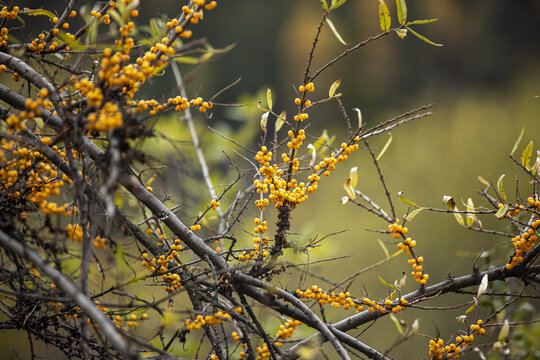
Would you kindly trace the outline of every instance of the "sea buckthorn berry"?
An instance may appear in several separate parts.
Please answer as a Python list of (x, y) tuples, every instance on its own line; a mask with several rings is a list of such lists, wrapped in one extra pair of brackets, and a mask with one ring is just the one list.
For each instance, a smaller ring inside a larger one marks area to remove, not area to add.
[(295, 98), (294, 102), (296, 105), (300, 105), (301, 103), (301, 99), (299, 98)]

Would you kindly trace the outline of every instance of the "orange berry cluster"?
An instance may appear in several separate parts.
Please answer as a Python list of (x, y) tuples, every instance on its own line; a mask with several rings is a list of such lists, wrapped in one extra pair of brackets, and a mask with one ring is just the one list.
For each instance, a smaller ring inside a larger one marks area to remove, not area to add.
[(296, 290), (296, 294), (301, 298), (305, 298), (315, 300), (317, 300), (320, 305), (330, 304), (335, 308), (339, 308), (341, 305), (346, 311), (350, 308), (355, 308), (357, 312), (364, 310), (364, 305), (369, 306), (368, 312), (378, 311), (382, 314), (385, 314), (389, 310), (395, 313), (404, 310), (408, 302), (405, 298), (400, 298), (399, 303), (395, 303), (391, 300), (386, 298), (382, 305), (368, 298), (358, 299), (350, 296), (350, 292), (344, 292), (337, 294), (333, 292), (328, 293), (324, 291), (316, 285), (313, 285), (312, 287), (303, 291), (299, 289)]
[[(298, 135), (295, 135), (295, 133), (293, 130), (289, 130), (288, 134), (291, 138), (291, 142), (287, 142), (287, 147), (290, 149), (295, 149), (295, 150), (299, 149), (302, 145), (302, 143), (306, 136), (305, 135), (305, 130), (303, 129), (298, 130)], [(287, 155), (288, 154), (283, 153), (282, 157), (285, 163), (291, 162), (290, 161), (290, 160)]]
[(188, 319), (184, 322), (187, 327), (187, 330), (193, 330), (193, 329), (197, 330), (204, 326), (209, 325), (216, 325), (220, 324), (222, 320), (227, 321), (231, 319), (231, 315), (220, 310), (214, 314), (205, 315), (205, 316), (201, 315), (197, 315), (194, 319)]
[(473, 331), (478, 335), (482, 335), (486, 333), (485, 329), (480, 326), (483, 324), (483, 320), (478, 320), (477, 323), (470, 326), (471, 333), (467, 335), (461, 336), (456, 336), (456, 343), (454, 343), (444, 346), (444, 342), (442, 339), (430, 340), (429, 345), (429, 354), (432, 359), (441, 359), (444, 357), (450, 359), (454, 358), (455, 359), (461, 357), (459, 352), (468, 347), (474, 339)]
[[(277, 347), (281, 347), (283, 344), (280, 340), (284, 340), (292, 336), (297, 326), (302, 325), (302, 322), (291, 318), (284, 324), (280, 325), (279, 329), (276, 334), (277, 340), (272, 344)], [(264, 343), (262, 346), (255, 348), (259, 355), (256, 358), (256, 360), (262, 360), (271, 356), (271, 354), (268, 348), (268, 344)], [(241, 358), (246, 358), (244, 353), (244, 357), (240, 354)]]
[[(268, 229), (268, 225), (267, 221), (262, 221), (262, 223), (260, 218), (255, 218), (254, 221), (255, 225), (254, 232), (260, 236), (258, 237), (254, 237), (253, 241), (255, 244), (253, 250), (245, 251), (237, 257), (241, 261), (245, 261), (250, 259), (254, 257), (260, 257), (265, 258), (268, 256), (268, 252), (263, 249), (268, 245), (269, 239), (268, 237), (264, 237), (263, 235)], [(260, 252), (262, 248), (262, 253)]]
[[(120, 328), (121, 328), (126, 331), (130, 328), (135, 328), (138, 326), (137, 317), (135, 314), (131, 314), (128, 318), (127, 321), (120, 316), (119, 315), (115, 316), (112, 320), (115, 325)], [(139, 320), (144, 320), (148, 319), (148, 314), (144, 313), (140, 316)], [(127, 327), (123, 326), (124, 324), (128, 326)]]
[(540, 211), (540, 200), (536, 199), (532, 197), (529, 197), (527, 200), (527, 202), (530, 207), (534, 207), (536, 211)]
[[(404, 241), (398, 243), (397, 247), (405, 252), (414, 258), (409, 259), (408, 263), (412, 266), (413, 270), (411, 274), (416, 282), (422, 285), (426, 285), (428, 278), (429, 280), (429, 275), (424, 273), (422, 264), (425, 259), (421, 256), (417, 257), (413, 253), (412, 249), (416, 246), (416, 241), (409, 237), (406, 237)], [(408, 228), (399, 225), (399, 219), (396, 219), (394, 223), (390, 224), (388, 227), (388, 231), (392, 234), (395, 239), (403, 237), (408, 233)]]
[[(68, 237), (72, 240), (82, 243), (83, 239), (83, 231), (82, 227), (78, 224), (68, 224), (66, 230)], [(97, 248), (101, 248), (105, 249), (108, 243), (108, 239), (98, 236), (92, 240), (93, 246)], [(86, 227), (89, 228), (90, 224)]]
[(9, 8), (4, 6), (0, 12), (0, 18), (9, 19), (11, 20), (16, 19), (20, 10), (21, 9), (17, 6), (14, 6), (10, 12), (8, 9)]
[(537, 219), (530, 224), (530, 228), (526, 231), (519, 235), (511, 239), (515, 252), (510, 261), (505, 266), (508, 271), (520, 263), (523, 262), (523, 256), (534, 247), (536, 241), (538, 237), (535, 232), (540, 226), (540, 219)]
[(88, 122), (86, 126), (87, 130), (100, 131), (106, 131), (115, 129), (123, 125), (123, 116), (117, 104), (110, 102), (106, 102), (104, 106), (96, 113), (90, 113), (88, 116)]

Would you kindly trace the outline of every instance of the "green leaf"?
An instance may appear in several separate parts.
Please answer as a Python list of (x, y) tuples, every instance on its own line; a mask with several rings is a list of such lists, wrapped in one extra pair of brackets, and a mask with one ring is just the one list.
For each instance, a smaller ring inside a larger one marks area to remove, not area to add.
[(518, 146), (521, 140), (524, 133), (524, 127), (522, 127), (520, 134), (514, 145), (510, 154), (511, 156), (514, 153)]
[(326, 0), (320, 0), (321, 7), (327, 12), (329, 12), (329, 10)]
[(391, 133), (389, 133), (389, 137), (383, 148), (377, 157), (376, 160), (379, 160), (384, 154), (388, 148), (391, 143), (393, 138)]
[(405, 0), (396, 0), (397, 12), (398, 16), (398, 20), (401, 25), (403, 25), (406, 23), (407, 13), (407, 9), (406, 5)]
[(496, 213), (495, 216), (500, 219), (503, 218), (508, 210), (509, 206), (508, 204), (504, 204)]
[(404, 334), (402, 326), (400, 322), (395, 315), (391, 314), (389, 314), (389, 316), (395, 325), (396, 328), (399, 333), (399, 334), (403, 336)]
[(284, 123), (286, 119), (286, 110), (282, 111), (276, 120), (275, 125), (275, 132), (277, 132), (280, 130)]
[(334, 97), (335, 92), (340, 85), (341, 83), (341, 79), (337, 80), (331, 85), (331, 86), (329, 90), (329, 98)]
[(531, 140), (522, 153), (521, 158), (521, 163), (524, 167), (528, 169), (528, 167), (530, 160), (532, 156), (533, 148), (533, 141)]
[(338, 8), (344, 4), (347, 0), (332, 0), (331, 6), (329, 10), (333, 10)]
[(414, 207), (418, 207), (419, 206), (415, 203), (410, 201), (405, 198), (404, 199), (403, 193), (401, 190), (397, 195), (400, 200), (405, 203), (409, 205)]
[(507, 198), (505, 192), (503, 183), (503, 179), (505, 176), (505, 174), (502, 174), (498, 180), (497, 183), (497, 188), (500, 194), (505, 201)]
[(389, 252), (386, 246), (381, 239), (377, 239), (378, 242), (384, 253), (387, 259), (389, 256)]
[(382, 31), (387, 32), (389, 31), (391, 24), (391, 19), (388, 8), (384, 1), (385, 0), (379, 0), (379, 16), (380, 26), (382, 30)]
[(406, 23), (407, 26), (411, 25), (426, 24), (434, 22), (440, 20), (437, 18), (433, 18), (435, 19), (416, 20)]
[(338, 32), (336, 28), (330, 19), (326, 18), (326, 21), (328, 24), (333, 33), (340, 43), (341, 42), (343, 45), (347, 45), (347, 43), (346, 43)]
[(187, 64), (191, 64), (194, 65), (199, 63), (199, 59), (198, 57), (186, 56), (182, 56), (180, 57), (176, 57), (175, 60), (176, 61), (179, 63)]
[(406, 221), (410, 221), (419, 213), (426, 208), (418, 208), (409, 213), (406, 217)]
[(272, 99), (272, 94), (270, 89), (268, 88), (266, 91), (267, 103), (269, 110), (272, 110), (272, 104), (273, 106)]
[(398, 290), (394, 287), (395, 286), (387, 282), (380, 276), (378, 276), (379, 281), (388, 287), (389, 287), (394, 290)]
[(25, 11), (27, 15), (32, 16), (38, 16), (42, 15), (47, 16), (52, 19), (52, 18), (56, 17), (56, 15), (49, 11), (45, 9), (32, 9), (24, 8), (24, 12)]
[(420, 39), (429, 44), (434, 46), (438, 46), (439, 47), (444, 45), (442, 44), (436, 43), (432, 41), (421, 35), (415, 31), (410, 28), (407, 28), (411, 33)]
[(505, 341), (505, 340), (509, 333), (510, 327), (508, 319), (505, 319), (498, 336), (498, 341), (501, 342)]
[(390, 256), (390, 258), (393, 258), (399, 255), (404, 252), (401, 248), (400, 250), (397, 251)]

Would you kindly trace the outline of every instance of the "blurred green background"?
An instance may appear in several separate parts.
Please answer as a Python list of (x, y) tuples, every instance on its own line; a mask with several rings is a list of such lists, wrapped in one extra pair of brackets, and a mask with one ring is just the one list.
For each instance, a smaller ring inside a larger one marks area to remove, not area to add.
[[(526, 178), (507, 156), (524, 125), (525, 131), (518, 155), (529, 140), (539, 140), (540, 124), (540, 49), (538, 45), (540, 20), (540, 1), (471, 1), (442, 0), (438, 1), (409, 1), (408, 19), (440, 18), (436, 23), (414, 27), (417, 31), (444, 47), (429, 46), (410, 34), (403, 40), (394, 35), (372, 43), (348, 56), (318, 78), (313, 98), (323, 97), (334, 80), (341, 79), (342, 101), (350, 117), (356, 119), (352, 108), (360, 108), (368, 127), (419, 106), (435, 102), (434, 115), (392, 130), (393, 141), (380, 162), (399, 217), (408, 211), (395, 195), (399, 191), (422, 206), (442, 207), (442, 195), (454, 195), (459, 208), (470, 196), (476, 205), (488, 206), (475, 191), (483, 186), (477, 179), (478, 175), (495, 181), (504, 173), (507, 192), (514, 201), (516, 175), (520, 175), (521, 196), (525, 198), (530, 194)], [(204, 127), (208, 124), (252, 149), (260, 142), (260, 112), (256, 108), (256, 101), (265, 102), (264, 89), (272, 88), (274, 96), (274, 110), (294, 112), (294, 87), (301, 84), (308, 54), (322, 11), (317, 0), (238, 0), (221, 2), (194, 30), (194, 38), (206, 37), (215, 49), (235, 44), (232, 50), (207, 66), (199, 67), (184, 65), (180, 68), (188, 81), (188, 93), (208, 98), (240, 77), (240, 83), (215, 99), (222, 103), (249, 103), (245, 108), (215, 108), (211, 120), (195, 114), (206, 155), (221, 173), (213, 173), (215, 184), (227, 183), (235, 179), (221, 150), (234, 157), (234, 150), (240, 151)], [(371, 232), (366, 229), (385, 229), (387, 224), (351, 204), (341, 205), (338, 200), (345, 195), (343, 184), (351, 167), (359, 166), (358, 188), (387, 210), (388, 204), (367, 151), (358, 151), (329, 178), (323, 178), (317, 192), (294, 212), (290, 239), (301, 245), (310, 239), (346, 230), (325, 240), (307, 256), (286, 252), (290, 261), (305, 262), (347, 255), (344, 259), (311, 265), (308, 269), (336, 282), (385, 257), (377, 240), (381, 238), (392, 254), (397, 249), (391, 236)], [(502, 237), (487, 236), (461, 228), (451, 215), (422, 212), (409, 224), (410, 235), (417, 240), (417, 253), (423, 255), (431, 284), (444, 280), (448, 275), (459, 276), (470, 272), (474, 260), (482, 250), (497, 249), (492, 255), (493, 263), (500, 266), (506, 261), (509, 248)], [(187, 217), (194, 216), (207, 199), (200, 199), (200, 177), (184, 125), (170, 117), (157, 122), (158, 132), (178, 141), (178, 152), (154, 143), (147, 149), (158, 158), (164, 154), (181, 159), (156, 181), (154, 188), (163, 188), (163, 194), (175, 191), (176, 199), (191, 204), (181, 212)], [(349, 46), (379, 33), (378, 1), (349, 1), (329, 16)], [(388, 288), (379, 281), (378, 276), (391, 283), (411, 270), (403, 255), (359, 276), (348, 288), (353, 295), (379, 299), (388, 295)], [(466, 307), (443, 312), (410, 310), (397, 315), (410, 325), (416, 317), (420, 322), (420, 333), (434, 336), (438, 330), (444, 339), (462, 327), (454, 318), (465, 311)], [(324, 128), (336, 135), (338, 144), (346, 139), (346, 126), (336, 105), (331, 102), (311, 110), (308, 134), (318, 137)], [(358, 339), (382, 351), (400, 336), (390, 318), (384, 317)], [(325, 26), (312, 64), (315, 70), (345, 49)], [(154, 16), (173, 17), (184, 3), (163, 1), (141, 1), (139, 24)], [(389, 353), (397, 360), (427, 357), (427, 338), (417, 336)], [(171, 72), (153, 80), (142, 90), (147, 96), (159, 99), (169, 97), (175, 84)], [(274, 282), (293, 289), (300, 283), (300, 271), (292, 270)], [(470, 301), (470, 295), (440, 298), (425, 304), (440, 306)], [(245, 222), (234, 228), (235, 235), (251, 239), (242, 232), (252, 227), (249, 215)], [(300, 286), (316, 284), (324, 288), (332, 286), (322, 280), (307, 276)], [(485, 228), (508, 230), (488, 216), (482, 219)], [(387, 134), (369, 141), (377, 154), (386, 141)], [(343, 310), (326, 312), (327, 318), (334, 322), (346, 315)], [(397, 22), (394, 2), (388, 1), (394, 26)], [(409, 275), (404, 292), (416, 289)], [(330, 349), (326, 352), (332, 359), (335, 353)], [(487, 259), (477, 262), (482, 268)], [(45, 5), (49, 9), (60, 2)], [(250, 169), (245, 161), (240, 167)], [(472, 353), (465, 358), (479, 358)]]

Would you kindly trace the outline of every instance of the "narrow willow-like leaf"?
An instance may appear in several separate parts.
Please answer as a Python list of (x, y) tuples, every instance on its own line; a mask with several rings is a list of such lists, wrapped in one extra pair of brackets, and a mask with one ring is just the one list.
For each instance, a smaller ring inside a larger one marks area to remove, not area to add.
[(328, 5), (326, 1), (327, 0), (320, 0), (321, 7), (327, 12), (329, 11)]
[(56, 15), (49, 11), (45, 9), (34, 9), (24, 8), (24, 11), (28, 14), (26, 15), (34, 16), (38, 16), (42, 15), (47, 16), (52, 19), (52, 18), (56, 17)]
[(357, 166), (350, 168), (350, 177), (352, 180), (351, 184), (353, 188), (356, 188), (358, 180), (358, 168)]
[(388, 250), (386, 246), (381, 239), (377, 239), (378, 242), (384, 253), (386, 258), (390, 257), (388, 256), (390, 255)]
[(394, 287), (395, 286), (387, 282), (380, 276), (378, 276), (378, 278), (380, 282), (388, 287), (389, 287), (394, 290), (398, 290)]
[(517, 148), (521, 140), (524, 133), (524, 127), (522, 127), (520, 134), (517, 139), (514, 145), (510, 154), (510, 155), (514, 155), (513, 154)]
[(401, 248), (400, 250), (397, 251), (390, 256), (390, 258), (393, 258), (400, 255), (400, 254), (404, 252)]
[[(482, 224), (479, 218), (476, 216), (472, 214), (467, 214), (467, 219), (469, 219), (470, 218), (472, 222), (476, 222), (481, 230), (482, 228)], [(468, 226), (472, 226), (472, 224)]]
[(267, 98), (267, 103), (269, 110), (272, 110), (272, 104), (273, 106), (272, 100), (272, 96), (271, 89), (267, 88), (266, 94)]
[(530, 160), (532, 156), (533, 148), (533, 141), (531, 140), (522, 153), (521, 158), (521, 163), (524, 167), (528, 169), (528, 167)]
[(435, 18), (433, 19), (417, 20), (411, 21), (405, 24), (408, 26), (411, 25), (426, 24), (434, 22), (440, 20), (437, 18)]
[(426, 208), (418, 208), (409, 213), (406, 218), (406, 221), (410, 221), (419, 213)]
[(326, 18), (326, 21), (328, 24), (333, 33), (338, 40), (340, 42), (344, 45), (347, 45), (347, 43), (346, 43), (338, 32), (332, 21), (330, 19)]
[(337, 89), (340, 85), (341, 83), (341, 79), (335, 81), (334, 82), (331, 86), (329, 90), (329, 98), (334, 97), (334, 95)]
[[(474, 207), (473, 200), (470, 198), (468, 198), (466, 208), (467, 212), (469, 212), (474, 211)], [(467, 226), (472, 226), (474, 222), (474, 218), (472, 218), (468, 216), (470, 214), (467, 214), (466, 218)]]
[(415, 31), (410, 28), (407, 28), (411, 33), (420, 39), (427, 43), (431, 45), (440, 47), (444, 45), (442, 44), (436, 43), (428, 39), (422, 35), (421, 35)]
[(269, 112), (270, 110), (265, 108), (261, 106), (261, 102), (259, 101), (257, 104), (258, 109), (265, 112)]
[(503, 180), (505, 176), (505, 174), (502, 174), (498, 180), (497, 183), (497, 188), (502, 198), (505, 200), (507, 199), (507, 197), (505, 193), (503, 182)]
[(352, 185), (352, 180), (349, 176), (345, 182), (344, 184), (344, 188), (349, 198), (354, 200), (356, 198), (356, 194), (355, 193), (354, 188)]
[(488, 285), (488, 276), (489, 275), (485, 274), (482, 279), (477, 291), (477, 298), (479, 299), (481, 295), (482, 295), (486, 292)]
[(504, 204), (496, 213), (495, 216), (500, 219), (504, 217), (508, 210), (509, 206), (508, 204)]
[(388, 8), (384, 1), (385, 0), (379, 0), (379, 18), (381, 30), (385, 32), (388, 32), (390, 28), (391, 24), (391, 19)]
[(275, 132), (277, 132), (280, 130), (284, 123), (286, 119), (286, 110), (282, 111), (276, 120), (275, 125)]
[(465, 314), (467, 314), (474, 310), (477, 305), (478, 301), (477, 303), (476, 297), (474, 300), (474, 304), (465, 311)]
[(353, 110), (357, 112), (358, 120), (358, 129), (361, 129), (362, 125), (362, 114), (360, 109), (358, 108), (354, 108)]
[(401, 25), (403, 25), (406, 23), (407, 13), (407, 9), (406, 5), (405, 0), (396, 0), (396, 1), (398, 20)]
[(505, 340), (509, 333), (510, 327), (508, 319), (505, 319), (498, 336), (498, 341), (501, 342), (505, 341)]
[(194, 65), (199, 63), (199, 58), (190, 56), (183, 56), (179, 57), (176, 57), (175, 60), (176, 62), (186, 64), (190, 64)]
[(397, 317), (392, 314), (389, 315), (391, 319), (395, 325), (396, 328), (400, 335), (404, 335), (403, 329), (400, 322), (397, 318)]
[(534, 164), (531, 166), (530, 170), (533, 175), (536, 175), (538, 172), (540, 168), (540, 151), (537, 150), (537, 157)]
[(389, 137), (383, 148), (377, 157), (376, 160), (379, 160), (384, 154), (388, 148), (391, 143), (393, 138), (391, 133), (389, 133)]
[(403, 195), (403, 193), (401, 190), (397, 195), (400, 200), (405, 203), (409, 205), (414, 207), (418, 207), (419, 206), (415, 203), (406, 199)]
[[(465, 225), (462, 215), (459, 213), (453, 213), (456, 220), (461, 226), (465, 227)], [(456, 210), (457, 212), (457, 207)]]
[(262, 114), (260, 122), (260, 126), (263, 131), (266, 132), (266, 128), (269, 114), (269, 112), (266, 112)]
[(486, 185), (486, 189), (483, 191), (488, 191), (486, 190), (490, 187), (490, 183), (485, 179), (481, 176), (477, 176), (478, 180), (483, 184)]
[(330, 9), (328, 10), (334, 10), (338, 8), (344, 4), (347, 0), (332, 0)]
[(317, 151), (314, 145), (310, 143), (307, 147), (311, 154), (311, 159), (309, 165), (309, 166), (313, 166), (314, 162), (315, 164), (317, 153)]

